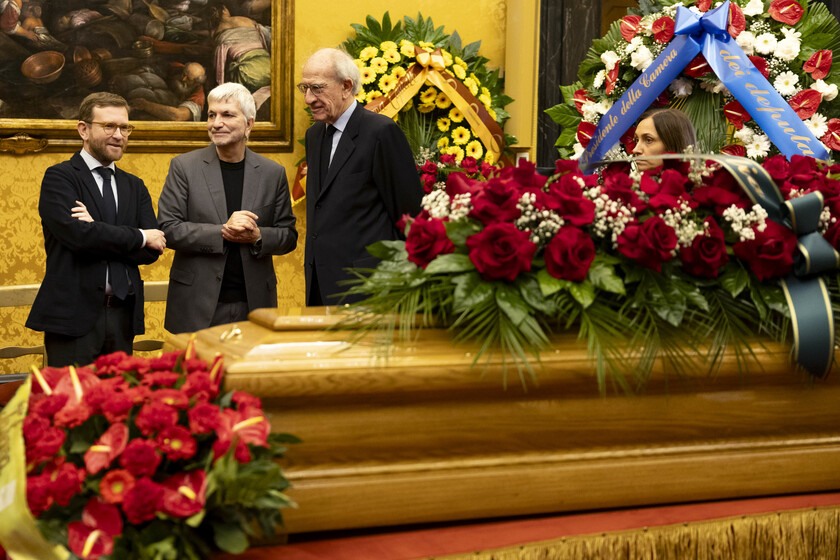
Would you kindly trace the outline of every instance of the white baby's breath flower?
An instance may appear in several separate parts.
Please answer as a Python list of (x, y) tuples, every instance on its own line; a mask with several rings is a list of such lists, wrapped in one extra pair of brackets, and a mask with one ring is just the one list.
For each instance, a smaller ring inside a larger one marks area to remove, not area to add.
[(826, 134), (828, 130), (826, 117), (819, 113), (815, 113), (812, 117), (804, 121), (804, 123), (808, 129), (816, 138), (820, 138)]
[(811, 89), (818, 91), (822, 95), (822, 99), (826, 101), (831, 101), (837, 97), (838, 93), (838, 88), (836, 84), (827, 84), (823, 79), (818, 79), (811, 85)]
[(746, 55), (750, 55), (754, 54), (756, 37), (752, 32), (748, 31), (742, 31), (735, 40), (738, 45), (743, 50)]
[(669, 89), (673, 92), (675, 96), (680, 98), (690, 96), (693, 90), (693, 85), (691, 81), (685, 78), (677, 78), (669, 85)]
[(764, 11), (764, 5), (762, 0), (750, 0), (742, 9), (745, 16), (753, 17), (762, 14)]
[(615, 66), (620, 60), (620, 58), (616, 52), (611, 50), (603, 52), (601, 56), (601, 60), (605, 65), (607, 73), (608, 72), (612, 71)]
[(640, 71), (644, 71), (653, 61), (653, 56), (651, 52), (647, 47), (642, 45), (633, 52), (631, 59), (631, 66)]
[(787, 38), (778, 42), (774, 51), (775, 56), (780, 59), (787, 61), (792, 61), (798, 57), (800, 50), (800, 40), (796, 38)]
[(592, 101), (587, 101), (582, 104), (581, 109), (583, 115), (583, 119), (587, 122), (597, 123), (600, 114), (598, 110), (598, 104)]
[(762, 33), (755, 38), (755, 43), (754, 47), (757, 52), (761, 54), (769, 54), (773, 52), (777, 44), (777, 39), (773, 34), (768, 32), (769, 33)]
[(770, 149), (771, 145), (767, 136), (763, 134), (755, 134), (752, 139), (751, 142), (746, 145), (747, 157), (754, 159), (758, 159), (766, 157)]
[(799, 78), (796, 74), (790, 71), (781, 73), (777, 76), (773, 83), (775, 89), (783, 96), (791, 96), (797, 93), (799, 89), (797, 86)]
[(606, 70), (599, 70), (596, 74), (593, 80), (593, 87), (598, 90), (603, 84), (605, 80), (606, 76)]

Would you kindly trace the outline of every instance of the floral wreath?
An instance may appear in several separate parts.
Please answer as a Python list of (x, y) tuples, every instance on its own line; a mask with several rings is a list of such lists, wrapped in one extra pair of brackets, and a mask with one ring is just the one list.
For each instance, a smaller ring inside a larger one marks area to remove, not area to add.
[[(823, 4), (806, 0), (731, 0), (728, 31), (753, 64), (785, 99), (815, 137), (833, 151), (840, 150), (840, 118), (828, 118), (839, 112), (838, 88), (840, 71), (832, 67), (833, 51), (840, 48), (840, 25)], [(549, 109), (548, 113), (563, 129), (556, 143), (562, 157), (578, 158), (588, 143), (600, 119), (662, 51), (674, 36), (675, 12), (681, 5), (699, 14), (712, 9), (712, 0), (684, 1), (663, 0), (658, 3), (640, 2), (640, 7), (614, 23), (603, 38), (595, 40), (579, 69), (579, 82), (561, 88), (565, 102)], [(722, 152), (751, 158), (760, 161), (779, 152), (741, 104), (735, 99), (711, 70), (700, 53), (657, 99), (654, 105), (678, 107), (693, 121), (698, 134), (698, 150), (705, 152)], [(625, 151), (632, 153), (634, 127), (620, 138)]]

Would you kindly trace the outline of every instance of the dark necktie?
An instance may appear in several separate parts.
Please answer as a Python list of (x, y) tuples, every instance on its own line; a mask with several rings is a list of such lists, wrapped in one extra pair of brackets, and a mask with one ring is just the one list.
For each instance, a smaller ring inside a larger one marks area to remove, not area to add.
[[(116, 225), (117, 217), (117, 208), (112, 187), (112, 178), (113, 172), (110, 168), (104, 167), (99, 167), (95, 169), (102, 178), (103, 182), (102, 195), (103, 193), (103, 217), (105, 222)], [(109, 280), (113, 294), (120, 299), (125, 299), (129, 292), (129, 284), (126, 269), (124, 263), (117, 261), (108, 261)]]
[(328, 171), (329, 170), (330, 158), (334, 134), (337, 129), (332, 124), (326, 126), (327, 127), (321, 148), (320, 171), (320, 182), (321, 189), (325, 188)]

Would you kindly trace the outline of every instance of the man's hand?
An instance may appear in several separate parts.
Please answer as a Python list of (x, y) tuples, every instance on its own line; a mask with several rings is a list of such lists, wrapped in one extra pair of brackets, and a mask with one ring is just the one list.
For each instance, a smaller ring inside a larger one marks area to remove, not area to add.
[(146, 247), (153, 249), (162, 254), (166, 246), (166, 242), (164, 234), (161, 230), (153, 229), (148, 229), (146, 230), (142, 230), (146, 238)]
[(92, 222), (94, 221), (86, 207), (83, 203), (79, 201), (74, 201), (78, 206), (71, 208), (71, 217), (72, 217), (84, 222)]
[(225, 240), (236, 243), (242, 243), (253, 244), (261, 238), (261, 234), (256, 222), (258, 216), (252, 212), (245, 210), (242, 210), (233, 212), (226, 224), (222, 225), (222, 235)]

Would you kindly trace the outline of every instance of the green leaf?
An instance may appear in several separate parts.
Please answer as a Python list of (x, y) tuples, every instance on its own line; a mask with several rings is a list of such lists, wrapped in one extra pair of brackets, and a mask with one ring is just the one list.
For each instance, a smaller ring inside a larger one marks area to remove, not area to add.
[(720, 275), (720, 285), (734, 297), (736, 297), (749, 285), (750, 277), (746, 269), (735, 263), (725, 266), (724, 273)]
[(456, 253), (452, 253), (438, 256), (425, 268), (425, 274), (444, 274), (470, 271), (476, 269), (468, 255)]
[(470, 308), (482, 305), (494, 295), (494, 288), (491, 283), (483, 282), (480, 276), (477, 272), (473, 271), (465, 274), (461, 274), (452, 278), (452, 282), (457, 286), (454, 293), (453, 311), (459, 313)]
[(229, 523), (216, 522), (212, 523), (214, 541), (220, 550), (233, 554), (240, 554), (248, 549), (249, 543), (246, 533), (239, 527)]
[(558, 279), (549, 274), (546, 269), (542, 268), (538, 272), (536, 276), (542, 294), (547, 297), (561, 290), (569, 289), (572, 283), (566, 280)]
[(514, 326), (518, 326), (531, 316), (531, 309), (520, 296), (518, 291), (510, 285), (501, 283), (497, 283), (496, 292), (496, 301), (499, 307), (511, 321)]
[(595, 288), (592, 283), (588, 281), (585, 281), (581, 283), (571, 283), (569, 290), (573, 297), (577, 301), (585, 308), (589, 307), (595, 300)]
[(587, 275), (587, 279), (597, 288), (612, 293), (623, 295), (626, 293), (624, 282), (617, 273), (614, 265), (606, 263), (604, 259), (600, 259), (596, 258), (593, 262)]
[(559, 104), (545, 110), (545, 113), (557, 123), (565, 128), (577, 128), (582, 118), (580, 114), (571, 106), (564, 104)]
[(519, 288), (521, 296), (530, 307), (546, 315), (551, 316), (555, 315), (557, 311), (557, 306), (552, 298), (547, 298), (543, 296), (540, 284), (535, 275), (522, 275), (517, 279), (516, 284)]
[(574, 93), (578, 90), (583, 88), (583, 84), (579, 81), (574, 83), (566, 86), (560, 86), (561, 95), (562, 94), (566, 104), (569, 106), (573, 105), (574, 101)]
[(466, 248), (466, 238), (480, 232), (482, 228), (480, 223), (471, 219), (465, 219), (452, 222), (448, 221), (444, 223), (447, 236), (458, 248)]
[(367, 246), (366, 249), (369, 254), (382, 260), (398, 260), (406, 257), (407, 253), (405, 249), (405, 241), (395, 240), (397, 241), (379, 241)]

